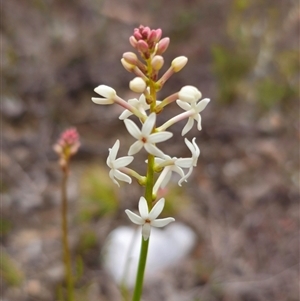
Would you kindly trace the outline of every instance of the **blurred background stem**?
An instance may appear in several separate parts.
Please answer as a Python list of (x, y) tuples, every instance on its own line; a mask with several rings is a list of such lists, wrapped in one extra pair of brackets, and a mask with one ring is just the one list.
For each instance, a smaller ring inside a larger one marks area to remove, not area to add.
[(68, 176), (68, 168), (66, 167), (62, 169), (63, 173), (63, 175), (61, 187), (62, 205), (61, 209), (62, 219), (62, 234), (63, 254), (63, 258), (65, 270), (65, 279), (67, 287), (67, 300), (70, 301), (74, 301), (74, 290), (72, 274), (71, 263), (71, 258), (69, 245), (68, 240), (68, 222), (67, 218), (68, 212), (67, 186)]

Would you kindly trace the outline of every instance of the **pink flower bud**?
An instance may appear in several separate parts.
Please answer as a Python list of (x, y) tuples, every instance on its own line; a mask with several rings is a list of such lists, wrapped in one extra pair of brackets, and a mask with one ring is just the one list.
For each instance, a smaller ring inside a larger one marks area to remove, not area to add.
[(148, 39), (149, 35), (150, 35), (151, 31), (149, 27), (144, 27), (141, 31), (141, 33), (144, 39)]
[(170, 41), (171, 40), (167, 37), (164, 38), (158, 42), (158, 46), (157, 49), (156, 54), (160, 55), (164, 53), (167, 49), (169, 45)]
[(140, 52), (145, 53), (148, 51), (148, 45), (145, 41), (141, 40), (140, 39), (137, 43), (137, 48)]
[(54, 151), (59, 155), (60, 159), (60, 165), (65, 168), (69, 159), (72, 155), (76, 154), (80, 146), (79, 135), (76, 129), (77, 128), (71, 128), (64, 131), (57, 142), (53, 147)]
[(160, 28), (155, 30), (156, 34), (156, 41), (158, 42), (161, 38), (162, 34), (162, 30)]

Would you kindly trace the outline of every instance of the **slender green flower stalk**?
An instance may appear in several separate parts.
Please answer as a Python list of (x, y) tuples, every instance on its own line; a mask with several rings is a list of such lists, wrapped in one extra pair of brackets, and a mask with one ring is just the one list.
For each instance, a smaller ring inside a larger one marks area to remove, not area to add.
[[(125, 211), (129, 219), (135, 224), (141, 226), (141, 246), (135, 286), (132, 297), (132, 301), (141, 301), (144, 278), (151, 233), (151, 227), (163, 227), (176, 220), (172, 217), (159, 219), (158, 217), (164, 209), (165, 199), (157, 200), (158, 191), (166, 186), (170, 180), (173, 172), (180, 176), (179, 185), (187, 181), (196, 166), (200, 151), (193, 137), (192, 142), (185, 138), (185, 142), (191, 153), (191, 158), (183, 158), (171, 157), (163, 152), (156, 144), (167, 141), (172, 138), (173, 133), (165, 130), (180, 121), (187, 118), (187, 122), (182, 131), (182, 136), (190, 131), (196, 121), (198, 131), (202, 129), (200, 112), (204, 110), (210, 99), (200, 100), (203, 94), (194, 86), (185, 86), (166, 97), (161, 101), (157, 100), (157, 94), (171, 76), (182, 70), (188, 62), (188, 58), (181, 56), (175, 58), (165, 73), (159, 79), (159, 72), (165, 63), (162, 55), (167, 49), (171, 40), (167, 37), (162, 38), (162, 29), (152, 29), (142, 26), (135, 28), (133, 34), (129, 39), (130, 43), (140, 55), (140, 60), (134, 52), (124, 52), (121, 62), (124, 68), (135, 75), (134, 79), (130, 81), (129, 88), (136, 93), (140, 93), (139, 98), (130, 99), (126, 101), (118, 96), (113, 88), (103, 85), (98, 86), (95, 90), (101, 97), (93, 97), (92, 101), (97, 104), (106, 105), (116, 103), (125, 109), (119, 117), (123, 121), (128, 132), (136, 141), (130, 146), (127, 157), (116, 158), (120, 145), (119, 139), (109, 151), (107, 164), (111, 170), (109, 174), (114, 183), (119, 186), (118, 180), (131, 184), (131, 177), (135, 178), (139, 184), (145, 187), (145, 195), (141, 196), (138, 203), (139, 215), (127, 209)], [(146, 175), (144, 176), (127, 167), (134, 159), (134, 155), (143, 149), (148, 153), (146, 163)], [(176, 104), (185, 111), (167, 121), (162, 125), (158, 126), (158, 115), (163, 113), (167, 106)], [(128, 118), (135, 115), (140, 120), (141, 128), (132, 120)], [(186, 173), (182, 169), (187, 169)]]
[(70, 249), (68, 239), (68, 219), (67, 221), (68, 209), (67, 186), (69, 171), (69, 165), (70, 159), (77, 151), (80, 145), (79, 136), (76, 129), (72, 128), (67, 130), (62, 133), (60, 138), (57, 143), (53, 147), (55, 151), (59, 156), (59, 164), (61, 168), (62, 172), (61, 195), (62, 204), (61, 205), (61, 214), (62, 224), (61, 228), (62, 232), (63, 258), (64, 265), (65, 269), (65, 280), (67, 288), (67, 301), (74, 301), (74, 287), (72, 271)]

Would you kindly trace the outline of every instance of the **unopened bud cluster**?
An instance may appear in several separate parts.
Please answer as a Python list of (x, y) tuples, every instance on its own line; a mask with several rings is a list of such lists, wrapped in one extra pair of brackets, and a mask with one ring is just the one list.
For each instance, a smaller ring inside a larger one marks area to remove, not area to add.
[(77, 153), (78, 150), (80, 146), (79, 135), (76, 129), (77, 128), (72, 128), (65, 130), (61, 135), (57, 142), (53, 147), (54, 151), (59, 155), (59, 161), (61, 168), (65, 168), (69, 161), (70, 157)]
[[(182, 131), (182, 137), (190, 131), (196, 122), (198, 130), (201, 130), (201, 117), (200, 112), (204, 110), (210, 100), (206, 98), (200, 101), (202, 94), (195, 86), (185, 86), (173, 94), (160, 101), (156, 97), (157, 92), (161, 90), (168, 79), (175, 73), (179, 72), (187, 63), (188, 59), (181, 55), (172, 61), (170, 66), (161, 77), (159, 73), (165, 63), (162, 55), (168, 48), (170, 41), (168, 37), (162, 38), (162, 29), (153, 30), (148, 27), (141, 26), (135, 29), (129, 40), (134, 49), (138, 52), (140, 58), (133, 52), (124, 52), (121, 62), (124, 68), (136, 76), (129, 82), (129, 89), (141, 95), (137, 98), (125, 100), (118, 95), (114, 89), (105, 85), (98, 86), (94, 91), (103, 97), (93, 97), (92, 101), (97, 104), (107, 105), (116, 103), (125, 109), (118, 119), (123, 120), (126, 128), (135, 141), (128, 150), (128, 156), (117, 158), (117, 154), (120, 147), (119, 139), (108, 152), (107, 164), (111, 170), (109, 174), (114, 183), (119, 185), (118, 181), (132, 183), (132, 176), (142, 185), (147, 184), (147, 175), (141, 175), (127, 166), (134, 160), (134, 155), (143, 149), (148, 153), (148, 165), (149, 159), (153, 155), (153, 171), (157, 174), (152, 189), (152, 202), (156, 201), (158, 191), (166, 186), (170, 180), (173, 172), (177, 173), (180, 177), (179, 186), (188, 179), (197, 163), (200, 151), (193, 137), (192, 142), (185, 138), (185, 143), (191, 153), (191, 157), (185, 158), (170, 157), (157, 147), (157, 143), (169, 140), (173, 135), (168, 129), (174, 124), (186, 118), (187, 122)], [(162, 227), (175, 219), (171, 218), (156, 219), (163, 209), (165, 203), (164, 199), (159, 199), (149, 213), (149, 203), (141, 196), (139, 203), (140, 217), (129, 210), (125, 210), (131, 221), (143, 227), (142, 232), (144, 239), (148, 239), (150, 232), (150, 226)], [(176, 103), (184, 111), (173, 117), (161, 125), (157, 126), (157, 117), (170, 103)], [(139, 118), (141, 125), (137, 125), (133, 120), (129, 119), (133, 114)]]

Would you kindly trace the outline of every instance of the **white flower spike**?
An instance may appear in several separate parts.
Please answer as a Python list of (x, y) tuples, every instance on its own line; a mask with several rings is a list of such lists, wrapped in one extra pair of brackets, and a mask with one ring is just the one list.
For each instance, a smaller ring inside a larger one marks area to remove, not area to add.
[(151, 113), (143, 125), (141, 131), (137, 126), (132, 120), (128, 119), (123, 120), (128, 131), (133, 137), (138, 140), (132, 144), (128, 152), (128, 155), (133, 155), (137, 153), (144, 147), (147, 152), (155, 156), (164, 158), (164, 153), (155, 146), (155, 143), (162, 142), (167, 140), (173, 136), (173, 133), (164, 131), (157, 133), (151, 133), (153, 129), (156, 119), (156, 113)]
[(138, 208), (139, 206), (139, 210), (140, 216), (127, 209), (126, 208), (125, 212), (131, 221), (136, 224), (142, 226), (142, 235), (144, 240), (148, 240), (151, 230), (151, 226), (156, 227), (163, 227), (170, 223), (171, 222), (175, 221), (175, 219), (171, 217), (161, 219), (157, 219), (157, 218), (160, 214), (164, 208), (165, 200), (164, 198), (160, 199), (154, 206), (150, 212), (147, 203), (146, 199), (144, 197), (140, 197), (139, 203)]
[(131, 179), (130, 177), (123, 172), (119, 171), (123, 169), (122, 168), (126, 166), (132, 162), (134, 158), (133, 156), (129, 156), (121, 157), (117, 159), (116, 158), (120, 145), (120, 143), (118, 139), (110, 150), (109, 148), (109, 155), (106, 162), (107, 164), (111, 169), (109, 173), (109, 175), (113, 182), (119, 186), (120, 188), (119, 182), (115, 179), (126, 182), (130, 184), (132, 180)]

